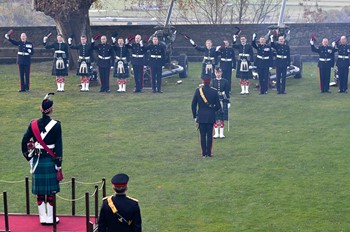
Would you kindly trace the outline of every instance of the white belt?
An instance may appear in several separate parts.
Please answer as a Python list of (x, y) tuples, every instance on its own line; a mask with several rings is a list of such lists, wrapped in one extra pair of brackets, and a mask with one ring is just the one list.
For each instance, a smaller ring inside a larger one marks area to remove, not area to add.
[(331, 61), (331, 58), (319, 58), (319, 61), (325, 61), (323, 62), (330, 61)]
[(83, 59), (87, 60), (90, 59), (89, 55), (88, 57), (80, 56), (79, 55), (79, 59)]
[(257, 58), (264, 60), (266, 60), (270, 58), (271, 57), (266, 57), (258, 55), (257, 54)]
[(338, 55), (338, 58), (347, 59), (350, 57), (348, 56), (346, 56)]
[(132, 54), (132, 57), (141, 58), (145, 57), (143, 56), (145, 55)]
[(207, 60), (214, 60), (216, 58), (212, 57), (208, 57), (204, 56), (204, 59)]
[(282, 59), (287, 59), (288, 57), (287, 56), (277, 55), (276, 56), (277, 58)]
[(18, 52), (18, 55), (31, 55), (29, 53), (23, 52)]
[(56, 53), (65, 54), (65, 51), (59, 50), (57, 50), (53, 53), (55, 53), (58, 54)]
[(251, 56), (249, 54), (241, 53), (239, 53), (239, 56), (247, 57)]
[(107, 60), (111, 58), (111, 56), (106, 57), (100, 56), (102, 55), (98, 55), (99, 58), (105, 60)]
[[(35, 144), (35, 148), (38, 149), (44, 149), (40, 144), (36, 143)], [(46, 146), (51, 149), (55, 148), (55, 144), (51, 144), (49, 145)]]
[(221, 61), (228, 61), (226, 62), (232, 61), (232, 58), (227, 58), (229, 59), (223, 58), (221, 58)]
[(152, 55), (149, 57), (154, 58), (162, 58), (162, 56), (160, 55)]
[(122, 57), (116, 56), (115, 58), (118, 60), (126, 60), (126, 57)]

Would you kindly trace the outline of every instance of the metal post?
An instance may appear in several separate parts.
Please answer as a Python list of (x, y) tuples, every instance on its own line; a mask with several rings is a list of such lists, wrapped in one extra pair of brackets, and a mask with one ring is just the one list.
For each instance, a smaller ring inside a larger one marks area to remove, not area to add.
[(283, 19), (284, 21), (284, 13), (286, 4), (286, 0), (282, 0), (282, 4), (281, 8), (278, 22), (278, 26), (284, 26)]
[(87, 191), (85, 194), (86, 211), (86, 231), (89, 231), (90, 218), (89, 205), (89, 194)]
[(9, 228), (8, 213), (7, 197), (7, 192), (3, 192), (3, 198), (4, 206), (5, 226), (5, 231), (10, 231)]
[(106, 179), (105, 176), (102, 180), (103, 184), (103, 196), (102, 194), (103, 198), (106, 197)]
[(166, 20), (164, 27), (167, 27), (169, 24), (173, 8), (173, 7), (175, 0), (172, 0), (170, 6), (168, 10), (168, 12)]
[(27, 176), (25, 179), (26, 199), (26, 212), (28, 216), (30, 213), (30, 207), (29, 192), (29, 179)]
[(95, 185), (95, 224), (97, 224), (98, 218), (98, 206), (99, 208), (98, 201), (99, 201), (98, 196), (98, 185)]
[(54, 193), (53, 196), (53, 232), (56, 232), (57, 230), (56, 214), (56, 193)]
[(72, 188), (71, 186), (72, 190), (71, 188), (72, 196), (72, 216), (75, 216), (75, 179), (76, 178), (72, 177)]

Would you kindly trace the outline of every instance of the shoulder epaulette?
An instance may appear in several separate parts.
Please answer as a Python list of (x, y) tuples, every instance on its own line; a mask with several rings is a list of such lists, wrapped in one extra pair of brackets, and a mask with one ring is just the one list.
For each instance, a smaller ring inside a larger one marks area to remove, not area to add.
[(127, 196), (127, 198), (132, 200), (136, 202), (138, 202), (138, 199), (133, 198), (129, 196)]

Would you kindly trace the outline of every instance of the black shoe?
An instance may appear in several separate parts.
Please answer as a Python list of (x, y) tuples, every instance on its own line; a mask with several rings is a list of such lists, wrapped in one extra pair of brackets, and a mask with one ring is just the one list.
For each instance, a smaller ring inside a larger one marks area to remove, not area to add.
[(27, 91), (23, 89), (19, 89), (21, 90), (18, 90), (18, 92), (25, 92)]
[(140, 93), (142, 91), (140, 90), (134, 90), (134, 93)]
[(328, 93), (332, 93), (331, 92), (330, 90), (328, 90), (324, 92)]
[(163, 93), (163, 91), (159, 90), (160, 91), (156, 91), (159, 93)]
[(104, 92), (109, 93), (110, 93), (110, 90), (108, 89)]
[(281, 94), (286, 94), (286, 92), (282, 92)]
[(156, 90), (152, 90), (152, 93), (156, 93)]
[(101, 89), (99, 92), (101, 93), (106, 91)]

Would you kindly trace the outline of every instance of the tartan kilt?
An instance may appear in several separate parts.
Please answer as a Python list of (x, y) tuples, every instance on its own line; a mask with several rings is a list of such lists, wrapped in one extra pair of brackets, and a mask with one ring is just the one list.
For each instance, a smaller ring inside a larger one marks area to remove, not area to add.
[(227, 102), (223, 102), (222, 110), (217, 111), (216, 114), (216, 121), (220, 120), (221, 121), (228, 121), (228, 104)]
[(78, 66), (76, 75), (79, 76), (81, 76), (86, 77), (91, 76), (92, 72), (91, 67), (91, 62), (88, 62), (84, 60), (86, 62), (87, 66), (87, 73), (80, 73), (80, 66), (82, 62), (83, 61), (79, 61), (78, 64)]
[[(250, 68), (247, 72), (241, 72), (240, 69), (241, 64), (241, 60), (238, 60), (237, 65), (236, 74), (236, 78), (244, 79), (248, 80), (246, 79), (251, 79), (253, 78), (252, 71)], [(250, 63), (248, 60), (248, 65), (250, 65)]]
[[(59, 182), (57, 179), (57, 172), (55, 168), (55, 164), (51, 156), (47, 154), (45, 154), (45, 151), (41, 151), (44, 153), (40, 155), (39, 163), (35, 171), (32, 176), (32, 193), (36, 195), (49, 195), (51, 194), (60, 192), (60, 189)], [(38, 156), (34, 156), (33, 159), (33, 165), (36, 163)]]
[(63, 58), (65, 67), (64, 69), (56, 69), (56, 59), (54, 59), (53, 63), (52, 72), (52, 76), (68, 76), (68, 74), (67, 61), (64, 59)]
[(124, 73), (120, 72), (117, 71), (119, 71), (117, 67), (118, 66), (118, 62), (119, 61), (115, 62), (114, 66), (114, 70), (113, 77), (115, 78), (119, 78), (124, 79), (129, 77), (129, 70), (128, 63), (124, 63), (123, 65), (124, 67), (124, 71), (125, 71)]

